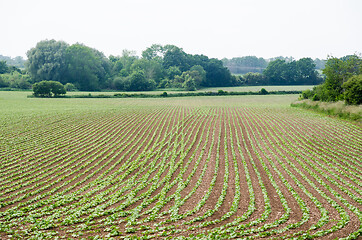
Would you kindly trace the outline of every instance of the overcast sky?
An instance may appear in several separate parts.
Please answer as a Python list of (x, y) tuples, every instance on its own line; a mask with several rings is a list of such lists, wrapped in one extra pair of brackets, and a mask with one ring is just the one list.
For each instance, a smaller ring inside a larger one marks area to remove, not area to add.
[(362, 0), (199, 0), (36, 0), (0, 0), (0, 54), (7, 56), (26, 56), (26, 52), (40, 41), (46, 39), (62, 40), (70, 44), (79, 42), (102, 51), (106, 55), (121, 55), (123, 49), (135, 50), (139, 56), (142, 51), (153, 44), (173, 44), (182, 48), (189, 54), (202, 54), (220, 59), (253, 55), (266, 58), (281, 56), (292, 56), (298, 59), (302, 57), (325, 58), (329, 55), (338, 57), (362, 51)]

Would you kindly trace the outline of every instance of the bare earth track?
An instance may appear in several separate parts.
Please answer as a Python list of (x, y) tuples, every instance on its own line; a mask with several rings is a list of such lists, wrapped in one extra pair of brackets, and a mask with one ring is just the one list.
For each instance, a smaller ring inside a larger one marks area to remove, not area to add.
[(71, 111), (56, 111), (34, 117), (34, 122), (30, 121), (32, 115), (4, 115), (0, 122), (7, 122), (0, 127), (1, 160), (0, 173), (0, 239), (102, 239), (115, 238), (153, 239), (172, 238), (228, 239), (232, 238), (269, 239), (357, 239), (362, 231), (362, 131), (359, 125), (277, 105), (239, 103), (243, 101), (244, 97), (227, 97), (218, 99), (208, 98), (201, 99), (191, 98), (149, 101), (109, 99), (106, 108), (96, 105), (94, 109), (75, 108)]

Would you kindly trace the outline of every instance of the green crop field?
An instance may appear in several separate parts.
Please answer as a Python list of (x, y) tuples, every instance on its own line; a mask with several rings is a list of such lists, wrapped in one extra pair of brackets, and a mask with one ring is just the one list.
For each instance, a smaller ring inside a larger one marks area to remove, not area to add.
[(31, 92), (0, 92), (0, 239), (207, 239), (313, 239), (357, 239), (362, 231), (362, 129), (360, 124), (329, 117), (306, 110), (290, 107), (290, 103), (297, 99), (298, 95), (233, 96), (132, 99), (49, 99), (25, 98)]

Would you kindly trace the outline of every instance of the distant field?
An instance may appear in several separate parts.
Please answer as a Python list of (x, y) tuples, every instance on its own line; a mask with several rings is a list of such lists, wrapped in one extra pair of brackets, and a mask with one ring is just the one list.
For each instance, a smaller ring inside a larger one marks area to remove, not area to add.
[(253, 92), (260, 91), (261, 88), (265, 88), (268, 91), (303, 91), (309, 89), (311, 89), (315, 86), (313, 85), (300, 85), (296, 86), (254, 86), (234, 87), (228, 87), (210, 88), (206, 88), (198, 91), (217, 91), (217, 89), (220, 89), (226, 91), (233, 91), (246, 92), (251, 91)]
[[(297, 99), (299, 95), (197, 97), (142, 99), (48, 99), (26, 98), (29, 92), (0, 92), (0, 239), (117, 239), (230, 239), (234, 238), (249, 239), (356, 239), (362, 231), (362, 130), (359, 125), (289, 106)], [(228, 91), (245, 91), (224, 89)]]
[[(217, 92), (218, 90), (222, 90), (232, 92), (232, 91), (237, 92), (257, 92), (264, 88), (268, 91), (303, 91), (309, 89), (311, 89), (315, 86), (311, 85), (301, 85), (303, 86), (297, 85), (299, 86), (256, 86), (234, 87), (226, 87), (206, 88), (195, 91), (198, 92)], [(164, 89), (160, 90), (152, 91), (130, 92), (122, 92), (118, 91), (106, 92), (67, 92), (67, 95), (77, 95), (81, 94), (84, 95), (88, 94), (97, 95), (103, 94), (104, 95), (113, 95), (117, 93), (125, 93), (129, 94), (134, 93), (141, 94), (161, 94), (166, 91), (166, 92), (171, 93), (175, 92), (176, 93), (187, 93), (187, 91), (176, 89)], [(25, 97), (33, 93), (30, 91), (23, 92), (21, 91), (0, 91), (0, 99), (20, 98)]]
[[(194, 92), (218, 92), (218, 90), (221, 90), (231, 92), (257, 92), (264, 88), (268, 91), (303, 91), (309, 89), (311, 89), (315, 86), (308, 85), (305, 85), (301, 86), (259, 86), (237, 87), (222, 87), (206, 88), (200, 89)], [(124, 92), (128, 94), (134, 93), (139, 94), (141, 93), (144, 94), (162, 94), (163, 92), (174, 93), (187, 93), (187, 91), (185, 91), (177, 89), (163, 89), (161, 90), (152, 91), (138, 92)], [(116, 93), (123, 93), (121, 92), (101, 92), (103, 93), (95, 92), (69, 92), (66, 94), (71, 95), (76, 95), (80, 93), (83, 94), (89, 94), (95, 95), (99, 94), (112, 95)]]

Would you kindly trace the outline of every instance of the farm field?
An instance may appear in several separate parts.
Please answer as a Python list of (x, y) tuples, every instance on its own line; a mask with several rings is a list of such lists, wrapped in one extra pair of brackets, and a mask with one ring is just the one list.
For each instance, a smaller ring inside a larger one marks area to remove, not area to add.
[(26, 98), (29, 92), (0, 92), (0, 239), (176, 239), (260, 239), (358, 239), (362, 230), (362, 129), (359, 124), (328, 117), (305, 110), (290, 107), (290, 103), (297, 99), (299, 95), (194, 97), (147, 99), (47, 99)]
[[(217, 92), (220, 90), (231, 92), (258, 92), (263, 88), (269, 91), (303, 91), (309, 89), (311, 89), (315, 86), (311, 85), (300, 85), (296, 86), (249, 86), (227, 87), (217, 87), (203, 88), (192, 92)], [(138, 91), (134, 92), (130, 91), (124, 92), (115, 91), (107, 92), (68, 92), (67, 95), (84, 95), (88, 94), (97, 95), (113, 95), (117, 93), (138, 94), (142, 93), (143, 94), (161, 94), (165, 91), (169, 93), (187, 93), (189, 92), (181, 89), (161, 89), (163, 90), (158, 89), (153, 91)], [(28, 95), (32, 94), (29, 91)]]

